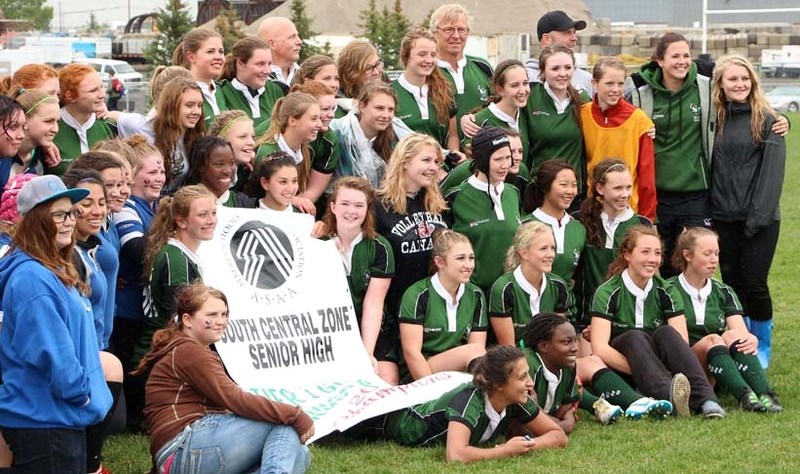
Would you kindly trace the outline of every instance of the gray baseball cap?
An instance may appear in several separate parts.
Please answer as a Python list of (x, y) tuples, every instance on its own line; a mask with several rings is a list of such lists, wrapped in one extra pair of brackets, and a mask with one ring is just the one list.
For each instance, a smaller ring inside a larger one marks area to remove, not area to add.
[(46, 175), (34, 178), (22, 187), (17, 196), (17, 207), (21, 215), (27, 214), (30, 210), (39, 205), (64, 197), (69, 198), (73, 204), (79, 202), (90, 194), (89, 189), (79, 188), (67, 189), (65, 185), (59, 177), (52, 175)]

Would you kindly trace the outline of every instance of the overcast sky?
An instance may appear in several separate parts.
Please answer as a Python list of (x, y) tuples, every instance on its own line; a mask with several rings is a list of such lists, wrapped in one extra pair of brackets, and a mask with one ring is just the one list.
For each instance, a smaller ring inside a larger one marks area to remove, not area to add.
[[(81, 26), (89, 22), (90, 13), (94, 13), (99, 22), (113, 25), (117, 22), (128, 22), (128, 9), (130, 4), (130, 14), (133, 16), (154, 11), (166, 4), (166, 0), (47, 0), (48, 5), (54, 7), (54, 13), (50, 31), (58, 31), (61, 24), (66, 29)], [(193, 19), (196, 16), (196, 0), (183, 0), (191, 7)]]

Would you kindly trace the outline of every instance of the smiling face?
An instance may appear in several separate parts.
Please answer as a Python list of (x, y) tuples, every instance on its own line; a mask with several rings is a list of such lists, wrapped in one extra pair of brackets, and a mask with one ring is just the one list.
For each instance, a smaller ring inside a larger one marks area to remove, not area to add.
[(578, 348), (578, 342), (576, 332), (574, 326), (569, 322), (565, 322), (555, 328), (549, 341), (540, 342), (538, 350), (546, 366), (550, 369), (554, 370), (567, 369), (576, 367), (576, 363)]
[(120, 212), (127, 197), (123, 195), (123, 189), (125, 186), (125, 182), (123, 178), (123, 168), (107, 168), (99, 172), (104, 185), (106, 197), (106, 204), (109, 212)]
[(72, 91), (68, 92), (66, 103), (82, 114), (86, 114), (97, 113), (105, 111), (105, 93), (100, 76), (97, 73), (94, 72), (84, 75), (77, 88), (77, 95), (74, 97)]
[(289, 117), (288, 124), (288, 128), (295, 130), (295, 135), (304, 143), (310, 142), (316, 139), (322, 127), (320, 106), (317, 104), (311, 104), (303, 114), (299, 118)]
[[(72, 244), (73, 234), (76, 224), (76, 220), (74, 214), (66, 215), (73, 211), (73, 205), (69, 198), (58, 198), (50, 204), (49, 209), (54, 221), (56, 229), (55, 243), (58, 249), (62, 249), (67, 247)], [(60, 221), (56, 216), (65, 216), (64, 220)]]
[(355, 189), (342, 187), (338, 190), (336, 200), (330, 203), (331, 210), (336, 220), (337, 232), (347, 232), (361, 229), (365, 219), (368, 207), (367, 197), (363, 192)]
[(189, 63), (192, 74), (197, 80), (207, 82), (218, 77), (222, 70), (225, 58), (223, 43), (221, 38), (214, 36), (203, 41), (197, 51), (187, 53), (186, 57)]
[(632, 180), (630, 174), (626, 171), (609, 171), (605, 177), (605, 183), (596, 183), (596, 192), (598, 196), (602, 196), (603, 207), (603, 211), (610, 215), (617, 215), (623, 212), (628, 208), (630, 199), (632, 192)]
[(318, 69), (313, 79), (322, 83), (329, 87), (332, 91), (337, 92), (340, 87), (340, 82), (338, 70), (335, 64), (329, 64)]
[(364, 71), (358, 79), (358, 83), (363, 86), (365, 84), (372, 81), (381, 79), (384, 70), (384, 66), (383, 62), (376, 53), (372, 53), (367, 61)]
[(222, 196), (230, 187), (234, 176), (236, 175), (236, 163), (233, 152), (230, 146), (217, 146), (210, 151), (201, 176), (201, 182), (218, 197)]
[(752, 88), (752, 79), (747, 69), (743, 66), (736, 64), (729, 64), (722, 73), (722, 79), (721, 83), (724, 94), (728, 101), (744, 103), (748, 101)]
[(181, 320), (183, 327), (183, 333), (200, 343), (207, 346), (220, 340), (227, 326), (228, 320), (228, 310), (227, 306), (223, 300), (210, 296), (194, 314), (185, 313), (181, 315)]
[(181, 125), (186, 129), (191, 129), (195, 127), (202, 116), (203, 97), (201, 91), (194, 89), (187, 89), (182, 93), (181, 98), (179, 116)]
[(432, 73), (437, 63), (436, 59), (437, 55), (437, 46), (435, 42), (426, 38), (417, 38), (414, 42), (409, 53), (409, 57), (407, 62), (406, 69), (407, 73), (414, 77), (427, 77)]
[(76, 186), (78, 188), (88, 189), (90, 193), (87, 197), (77, 203), (76, 208), (78, 214), (75, 231), (77, 239), (81, 241), (87, 240), (90, 235), (96, 235), (100, 230), (106, 219), (108, 210), (103, 186), (95, 183), (81, 183)]
[(607, 67), (599, 80), (592, 79), (592, 84), (596, 91), (596, 95), (599, 106), (604, 110), (617, 104), (622, 96), (626, 74), (623, 70)]
[(555, 93), (562, 93), (566, 91), (572, 80), (574, 72), (574, 66), (573, 59), (569, 54), (562, 52), (558, 52), (548, 57), (544, 68), (542, 72), (544, 80)]
[(131, 193), (149, 202), (154, 202), (158, 200), (162, 189), (166, 181), (165, 169), (163, 159), (159, 154), (142, 159), (140, 168), (133, 178), (131, 189)]
[(533, 391), (534, 387), (532, 380), (529, 373), (529, 367), (525, 357), (520, 357), (513, 365), (506, 382), (502, 385), (498, 386), (495, 390), (504, 395), (504, 399), (507, 405), (516, 404), (520, 404), (524, 405), (527, 402), (529, 394)]
[(26, 118), (24, 114), (21, 110), (16, 110), (7, 121), (5, 119), (0, 127), (3, 131), (0, 137), (0, 156), (5, 157), (12, 157), (16, 155), (25, 137), (26, 129)]
[(508, 135), (509, 145), (511, 149), (512, 155), (512, 164), (508, 172), (515, 175), (519, 174), (520, 166), (524, 154), (524, 150), (521, 139), (519, 136)]
[(336, 99), (334, 95), (325, 95), (318, 97), (318, 101), (320, 109), (320, 115), (321, 127), (320, 131), (327, 132), (330, 128), (330, 124), (334, 117), (337, 109)]
[(507, 104), (515, 108), (524, 107), (530, 94), (530, 87), (527, 72), (523, 67), (513, 66), (508, 68), (504, 74), (505, 84), (497, 87), (497, 93), (500, 97), (503, 104)]
[(269, 178), (269, 179), (262, 177), (260, 181), (262, 187), (265, 191), (264, 204), (271, 209), (281, 211), (285, 210), (291, 203), (292, 199), (298, 193), (298, 174), (296, 166), (284, 166), (277, 169)]
[(577, 193), (577, 180), (574, 172), (570, 169), (562, 169), (557, 174), (544, 198), (547, 207), (560, 210), (565, 210), (569, 208), (573, 201)]
[(217, 221), (216, 202), (213, 198), (200, 197), (191, 202), (189, 213), (187, 217), (175, 217), (175, 222), (178, 229), (177, 234), (178, 239), (189, 246), (191, 248), (195, 248), (201, 241), (207, 241), (212, 239)]
[(53, 139), (58, 131), (58, 121), (60, 117), (60, 110), (58, 104), (54, 102), (52, 103), (45, 103), (37, 106), (33, 113), (28, 117), (27, 126), (27, 135), (33, 145), (47, 145), (53, 142)]
[(272, 63), (272, 55), (269, 49), (255, 49), (246, 64), (237, 59), (237, 80), (254, 89), (259, 89), (264, 86), (269, 77), (271, 71), (270, 67)]
[(434, 29), (433, 33), (437, 43), (440, 54), (459, 58), (463, 55), (469, 34), (469, 22), (467, 16), (463, 14), (458, 14), (453, 21), (446, 22), (442, 22)]
[(468, 283), (474, 271), (475, 265), (475, 256), (471, 245), (466, 242), (457, 242), (447, 251), (444, 257), (438, 255), (434, 257), (434, 262), (438, 269), (440, 279), (444, 282)]
[(371, 138), (387, 128), (391, 123), (394, 116), (396, 105), (394, 98), (387, 94), (381, 93), (374, 93), (365, 104), (359, 104), (359, 109), (360, 113), (359, 122), (367, 138)]
[(252, 162), (256, 152), (255, 134), (252, 120), (245, 118), (237, 120), (229, 125), (223, 138), (229, 142), (232, 148), (235, 161), (240, 164), (248, 164)]
[(438, 170), (440, 165), (439, 159), (439, 154), (432, 146), (423, 146), (419, 152), (409, 160), (404, 167), (404, 171), (406, 187), (407, 192), (414, 193), (433, 184), (436, 180)]
[(689, 45), (683, 41), (677, 41), (668, 45), (665, 51), (663, 59), (657, 59), (657, 63), (661, 69), (664, 78), (674, 81), (683, 82), (685, 79), (692, 63), (690, 49)]
[(719, 247), (717, 237), (712, 235), (704, 235), (698, 237), (695, 242), (695, 248), (691, 251), (684, 250), (683, 257), (687, 264), (687, 270), (706, 279), (711, 278), (714, 274), (719, 263)]
[(534, 238), (530, 240), (527, 247), (519, 251), (520, 260), (525, 270), (531, 271), (537, 274), (547, 273), (552, 271), (552, 265), (555, 257), (556, 251), (555, 241), (552, 232), (540, 232)]
[(652, 278), (657, 272), (661, 263), (661, 242), (657, 237), (650, 235), (640, 235), (632, 251), (623, 254), (630, 277), (636, 284), (643, 288), (648, 279)]

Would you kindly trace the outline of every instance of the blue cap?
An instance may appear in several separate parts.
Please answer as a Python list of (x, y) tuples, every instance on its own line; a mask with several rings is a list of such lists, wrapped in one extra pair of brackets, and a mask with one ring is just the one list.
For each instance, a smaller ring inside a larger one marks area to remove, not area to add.
[(47, 175), (34, 178), (22, 187), (17, 196), (17, 207), (21, 215), (27, 214), (30, 210), (39, 205), (64, 197), (69, 198), (73, 204), (79, 202), (90, 194), (90, 190), (83, 188), (79, 188), (67, 189), (64, 183), (59, 177), (52, 175)]

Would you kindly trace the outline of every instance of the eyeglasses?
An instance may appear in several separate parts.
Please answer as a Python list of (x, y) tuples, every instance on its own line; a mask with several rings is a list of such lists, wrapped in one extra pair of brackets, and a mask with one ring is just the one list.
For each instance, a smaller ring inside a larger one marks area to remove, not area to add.
[(374, 72), (380, 68), (382, 68), (384, 63), (383, 59), (379, 58), (375, 64), (369, 65), (367, 67), (367, 71), (371, 72), (370, 73)]
[(459, 27), (437, 27), (437, 29), (444, 33), (447, 36), (453, 36), (457, 32), (461, 36), (467, 36), (471, 30), (469, 28)]
[(77, 220), (78, 213), (77, 209), (72, 209), (68, 211), (61, 211), (51, 212), (51, 216), (55, 224), (61, 224), (65, 222), (68, 216), (73, 221)]

